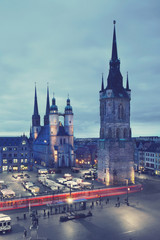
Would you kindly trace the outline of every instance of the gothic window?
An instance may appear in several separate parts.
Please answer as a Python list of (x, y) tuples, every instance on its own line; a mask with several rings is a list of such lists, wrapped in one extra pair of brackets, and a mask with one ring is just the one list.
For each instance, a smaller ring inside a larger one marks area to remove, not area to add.
[(106, 115), (106, 101), (104, 104), (104, 115)]
[(108, 130), (108, 138), (112, 138), (112, 131), (110, 127)]
[(122, 104), (121, 103), (118, 107), (118, 119), (123, 119), (124, 117), (124, 109)]
[(131, 138), (132, 133), (130, 128), (129, 138), (130, 136)]
[(62, 146), (62, 139), (60, 139), (60, 143)]
[(123, 133), (124, 138), (127, 138), (128, 137), (128, 133), (126, 127), (124, 130), (124, 135)]
[(118, 127), (116, 130), (116, 138), (120, 138), (120, 129)]
[(103, 140), (104, 136), (104, 128), (101, 128), (101, 137)]

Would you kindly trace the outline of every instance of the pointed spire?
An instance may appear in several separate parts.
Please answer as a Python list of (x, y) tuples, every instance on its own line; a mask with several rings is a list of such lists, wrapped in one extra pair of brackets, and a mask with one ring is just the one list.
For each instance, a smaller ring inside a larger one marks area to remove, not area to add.
[(37, 95), (36, 86), (36, 82), (35, 85), (35, 90), (34, 105), (34, 112), (32, 116), (32, 126), (40, 126), (40, 116), (38, 112), (38, 108)]
[(104, 90), (104, 83), (103, 76), (103, 72), (102, 75), (102, 81), (101, 88), (101, 92), (105, 91)]
[(47, 95), (46, 108), (46, 113), (44, 117), (44, 125), (49, 125), (49, 116), (50, 108), (49, 95), (49, 87), (47, 82)]
[(118, 58), (117, 48), (116, 37), (115, 25), (116, 21), (113, 21), (114, 25), (113, 35), (112, 52), (112, 56), (110, 62), (110, 66), (109, 73), (107, 81), (107, 89), (111, 89), (115, 91), (115, 95), (116, 93), (118, 97), (120, 92), (122, 95), (123, 83), (123, 79), (120, 70), (120, 60)]
[(116, 36), (116, 32), (115, 27), (116, 21), (115, 20), (113, 21), (114, 27), (113, 37), (112, 50), (112, 55), (111, 60), (114, 61), (118, 59), (117, 47)]
[(38, 111), (38, 107), (37, 96), (36, 83), (35, 84), (35, 92), (34, 105), (34, 111), (33, 115), (38, 116), (39, 115)]
[(127, 79), (126, 86), (126, 90), (129, 91), (129, 89), (130, 91), (129, 86), (128, 73), (127, 71)]
[(32, 138), (32, 129), (30, 125), (30, 138)]
[(50, 106), (49, 97), (49, 86), (47, 86), (47, 96), (46, 109), (46, 115), (50, 114), (49, 113)]

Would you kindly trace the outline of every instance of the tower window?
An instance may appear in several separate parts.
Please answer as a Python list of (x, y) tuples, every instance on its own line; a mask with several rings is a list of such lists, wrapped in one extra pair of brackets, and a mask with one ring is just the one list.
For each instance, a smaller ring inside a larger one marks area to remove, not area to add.
[(126, 127), (124, 130), (124, 135), (123, 133), (124, 138), (127, 138), (128, 137), (128, 133)]
[(118, 119), (123, 119), (124, 117), (124, 109), (122, 104), (120, 104), (118, 108)]
[(112, 138), (112, 131), (110, 127), (108, 130), (108, 138)]
[(120, 136), (120, 129), (118, 127), (116, 130), (116, 138), (119, 138)]

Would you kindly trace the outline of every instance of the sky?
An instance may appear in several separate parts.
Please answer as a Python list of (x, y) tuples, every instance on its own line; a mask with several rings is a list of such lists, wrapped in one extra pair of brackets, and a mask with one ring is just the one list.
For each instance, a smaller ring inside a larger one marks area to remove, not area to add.
[(18, 136), (24, 133), (28, 135), (29, 133), (33, 111), (35, 81), (37, 88), (38, 105), (42, 125), (46, 107), (47, 83), (49, 83), (50, 99), (50, 103), (54, 93), (59, 111), (63, 112), (66, 105), (66, 100), (69, 93), (69, 95), (74, 114), (74, 133), (75, 137), (99, 137), (99, 132), (100, 126), (99, 119), (99, 92), (101, 85), (101, 75), (104, 74), (105, 86), (106, 85), (111, 55), (113, 32), (113, 20), (116, 20), (116, 27), (118, 54), (121, 62), (120, 68), (123, 77), (124, 87), (126, 84), (126, 75), (128, 70), (129, 78), (129, 83), (131, 90), (131, 127), (133, 136), (160, 136), (160, 31), (160, 13), (159, 15), (160, 4), (160, 0), (145, 0), (143, 1), (135, 0), (35, 0), (0, 0), (0, 121), (0, 136)]

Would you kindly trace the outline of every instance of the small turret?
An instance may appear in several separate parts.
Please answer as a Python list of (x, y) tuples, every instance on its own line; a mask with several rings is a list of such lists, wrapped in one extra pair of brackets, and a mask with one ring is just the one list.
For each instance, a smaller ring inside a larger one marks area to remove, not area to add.
[(126, 90), (129, 96), (130, 99), (131, 97), (131, 91), (129, 87), (128, 73), (127, 71), (127, 77), (126, 86)]
[(104, 90), (104, 83), (103, 76), (103, 72), (102, 74), (102, 78), (101, 91), (99, 92), (103, 92)]
[(68, 95), (67, 104), (65, 108), (65, 113), (71, 113), (72, 112), (72, 108), (70, 104), (70, 100)]

